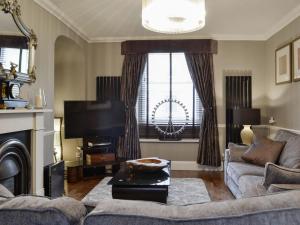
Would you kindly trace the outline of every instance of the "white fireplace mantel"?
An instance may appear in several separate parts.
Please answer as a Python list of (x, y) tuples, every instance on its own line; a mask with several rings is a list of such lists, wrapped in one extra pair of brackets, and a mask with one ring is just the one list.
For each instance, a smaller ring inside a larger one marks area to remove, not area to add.
[(32, 171), (31, 182), (31, 190), (33, 194), (44, 195), (43, 175), (44, 161), (44, 134), (45, 130), (44, 123), (44, 113), (50, 113), (53, 111), (49, 109), (34, 110), (20, 109), (14, 110), (0, 110), (0, 134), (8, 133), (27, 130), (31, 130), (31, 150), (30, 148), (31, 156)]

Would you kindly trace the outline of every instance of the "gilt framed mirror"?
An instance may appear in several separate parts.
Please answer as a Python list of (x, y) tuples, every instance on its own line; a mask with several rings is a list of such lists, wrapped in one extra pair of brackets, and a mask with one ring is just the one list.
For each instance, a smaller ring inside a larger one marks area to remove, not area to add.
[(36, 78), (35, 54), (37, 46), (37, 38), (33, 30), (26, 25), (24, 23), (21, 18), (21, 8), (17, 0), (0, 0), (0, 10), (1, 8), (0, 17), (0, 79), (8, 81), (12, 81), (20, 83), (21, 86), (25, 83), (35, 83)]

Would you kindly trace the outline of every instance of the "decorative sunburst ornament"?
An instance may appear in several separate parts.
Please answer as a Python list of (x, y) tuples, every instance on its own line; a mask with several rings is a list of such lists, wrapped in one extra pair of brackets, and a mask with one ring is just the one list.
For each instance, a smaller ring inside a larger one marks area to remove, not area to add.
[[(171, 99), (165, 99), (156, 104), (152, 112), (152, 116), (151, 118), (152, 124), (154, 124), (156, 130), (162, 135), (164, 139), (172, 138), (180, 138), (180, 136), (184, 131), (186, 125), (188, 124), (189, 120), (189, 114), (187, 109), (185, 105), (181, 102), (177, 100)], [(161, 124), (159, 124), (156, 118), (157, 115), (156, 115), (159, 110), (160, 107), (164, 105), (164, 104), (168, 104), (170, 108), (169, 111), (169, 118), (168, 125), (164, 129)], [(182, 113), (184, 114), (185, 120), (181, 126), (180, 127), (176, 126), (176, 128), (173, 123), (172, 112), (172, 107), (175, 105), (177, 108), (178, 106), (182, 108)]]

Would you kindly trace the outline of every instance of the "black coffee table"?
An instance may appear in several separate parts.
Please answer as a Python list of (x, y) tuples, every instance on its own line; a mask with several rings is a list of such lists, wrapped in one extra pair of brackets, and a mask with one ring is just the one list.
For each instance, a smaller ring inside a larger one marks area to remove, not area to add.
[(170, 162), (169, 166), (160, 171), (156, 172), (148, 173), (133, 173), (128, 169), (126, 165), (123, 165), (120, 170), (116, 174), (107, 184), (112, 185), (112, 197), (115, 199), (138, 200), (150, 201), (154, 201), (163, 203), (167, 203), (168, 191), (168, 187), (170, 184)]

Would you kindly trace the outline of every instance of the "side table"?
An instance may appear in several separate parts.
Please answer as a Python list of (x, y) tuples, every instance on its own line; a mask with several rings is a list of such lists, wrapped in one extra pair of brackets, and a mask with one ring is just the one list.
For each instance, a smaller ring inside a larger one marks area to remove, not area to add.
[(80, 161), (66, 161), (65, 164), (67, 172), (67, 181), (68, 183), (72, 183), (80, 181), (83, 177), (83, 169), (82, 162)]

